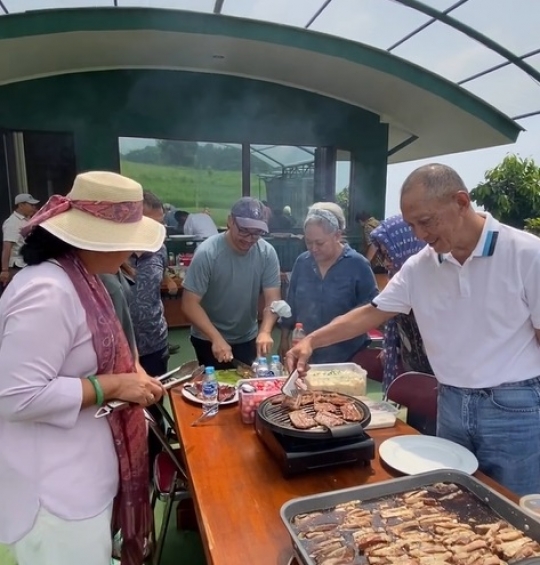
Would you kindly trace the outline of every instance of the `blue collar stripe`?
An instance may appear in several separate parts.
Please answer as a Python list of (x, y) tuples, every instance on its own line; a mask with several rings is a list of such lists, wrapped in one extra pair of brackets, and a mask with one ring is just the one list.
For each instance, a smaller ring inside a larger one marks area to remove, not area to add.
[(498, 238), (499, 234), (499, 231), (490, 232), (492, 233), (491, 243), (489, 247), (487, 256), (492, 256), (494, 253)]
[(493, 255), (496, 245), (499, 233), (498, 231), (490, 231), (486, 234), (486, 238), (481, 257), (488, 257)]
[(486, 235), (486, 237), (483, 249), (481, 256), (484, 257), (489, 255), (489, 249), (490, 249), (494, 231), (488, 231)]

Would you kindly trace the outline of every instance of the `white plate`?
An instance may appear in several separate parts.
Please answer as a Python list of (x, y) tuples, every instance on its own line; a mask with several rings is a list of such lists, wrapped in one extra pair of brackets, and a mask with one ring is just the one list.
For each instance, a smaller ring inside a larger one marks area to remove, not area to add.
[[(198, 404), (202, 404), (202, 400), (187, 390), (183, 386), (181, 389), (182, 394), (186, 399), (190, 401)], [(232, 398), (224, 402), (220, 402), (220, 405), (227, 405), (237, 403), (239, 398), (238, 393), (238, 389), (236, 389), (235, 394)], [(226, 383), (218, 383), (219, 385), (224, 386), (233, 386)]]
[(412, 475), (434, 470), (445, 469), (458, 470), (472, 475), (478, 469), (478, 461), (474, 454), (465, 448), (451, 441), (438, 437), (419, 435), (410, 435), (408, 436), (399, 436), (384, 441), (379, 448), (379, 455), (384, 462), (393, 468), (405, 474)]

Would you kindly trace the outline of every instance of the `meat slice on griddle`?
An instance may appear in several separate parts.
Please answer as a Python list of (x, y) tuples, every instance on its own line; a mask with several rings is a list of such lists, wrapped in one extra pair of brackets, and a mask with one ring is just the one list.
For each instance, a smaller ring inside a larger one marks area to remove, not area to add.
[(314, 391), (313, 396), (314, 402), (328, 402), (333, 404), (336, 406), (340, 406), (347, 403), (350, 403), (350, 398), (335, 392), (330, 392)]
[(301, 396), (299, 395), (289, 396), (283, 395), (281, 406), (286, 409), (291, 410), (298, 410), (301, 406)]
[(322, 425), (328, 428), (336, 427), (346, 424), (345, 420), (330, 412), (321, 411), (316, 413), (314, 419), (317, 423)]
[(315, 411), (317, 412), (321, 411), (332, 412), (332, 413), (337, 412), (337, 408), (334, 404), (327, 402), (315, 402), (313, 405)]
[(292, 424), (295, 428), (300, 429), (309, 429), (317, 426), (316, 420), (303, 410), (294, 410), (288, 414)]
[(304, 392), (299, 394), (300, 398), (300, 402), (302, 406), (313, 403), (314, 397), (313, 399), (313, 394), (310, 392)]
[(276, 405), (283, 404), (284, 401), (286, 397), (286, 395), (282, 394), (275, 394), (277, 395), (271, 397), (270, 399), (270, 403), (273, 405)]
[(354, 403), (350, 402), (346, 404), (344, 404), (340, 407), (343, 418), (348, 421), (358, 422), (362, 420), (362, 415), (360, 411)]

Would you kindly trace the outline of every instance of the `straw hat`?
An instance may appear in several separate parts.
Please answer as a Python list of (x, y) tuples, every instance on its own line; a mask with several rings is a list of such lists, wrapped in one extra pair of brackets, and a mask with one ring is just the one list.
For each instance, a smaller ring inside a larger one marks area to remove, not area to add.
[(66, 197), (55, 196), (39, 211), (29, 224), (39, 225), (61, 240), (79, 249), (104, 252), (121, 251), (145, 251), (154, 252), (162, 247), (166, 234), (164, 226), (153, 220), (142, 215), (143, 203), (143, 190), (141, 185), (135, 181), (116, 173), (101, 171), (93, 171), (80, 174), (76, 177), (72, 189)]

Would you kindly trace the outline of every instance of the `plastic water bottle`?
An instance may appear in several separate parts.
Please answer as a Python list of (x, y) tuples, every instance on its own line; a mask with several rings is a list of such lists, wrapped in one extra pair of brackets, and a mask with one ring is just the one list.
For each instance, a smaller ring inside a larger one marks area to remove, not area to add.
[(257, 376), (257, 377), (262, 378), (266, 378), (270, 375), (268, 375), (269, 369), (267, 361), (268, 360), (264, 357), (260, 357), (258, 361)]
[(270, 369), (269, 369), (272, 374), (276, 377), (280, 377), (283, 376), (283, 365), (281, 364), (279, 355), (272, 355), (271, 360)]
[(217, 413), (219, 406), (219, 401), (218, 397), (219, 387), (214, 367), (208, 366), (205, 370), (202, 382), (202, 406), (203, 414), (210, 415)]
[(292, 333), (292, 345), (294, 346), (300, 341), (307, 336), (303, 328), (303, 324), (301, 323), (296, 323), (295, 328)]
[(257, 376), (258, 376), (258, 368), (259, 364), (258, 357), (257, 359), (256, 357), (251, 366), (251, 369), (254, 375)]

